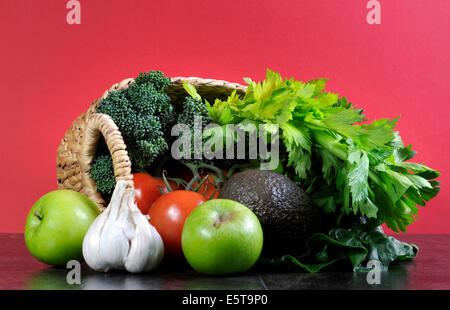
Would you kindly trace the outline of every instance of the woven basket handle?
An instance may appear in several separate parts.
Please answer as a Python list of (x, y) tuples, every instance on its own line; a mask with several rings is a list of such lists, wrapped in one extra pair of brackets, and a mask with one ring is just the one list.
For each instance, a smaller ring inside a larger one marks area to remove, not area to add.
[(91, 198), (102, 210), (106, 205), (105, 201), (97, 191), (95, 182), (90, 176), (89, 172), (92, 166), (93, 161), (96, 154), (98, 143), (101, 136), (103, 136), (112, 157), (113, 164), (116, 181), (123, 180), (127, 181), (127, 188), (134, 189), (133, 178), (131, 172), (131, 164), (122, 135), (114, 121), (107, 115), (99, 113), (93, 113), (87, 121), (84, 139), (79, 159), (80, 169), (84, 194)]

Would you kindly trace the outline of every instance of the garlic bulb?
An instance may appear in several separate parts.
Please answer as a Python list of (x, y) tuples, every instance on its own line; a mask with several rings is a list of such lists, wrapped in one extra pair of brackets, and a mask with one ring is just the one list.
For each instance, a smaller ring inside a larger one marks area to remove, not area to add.
[(112, 196), (111, 201), (105, 211), (98, 216), (91, 225), (83, 241), (83, 255), (86, 262), (92, 269), (105, 272), (112, 270), (126, 270), (132, 273), (137, 273), (151, 270), (158, 266), (162, 259), (164, 254), (164, 247), (163, 242), (159, 234), (137, 207), (134, 201), (134, 191), (126, 188), (126, 181), (118, 181)]

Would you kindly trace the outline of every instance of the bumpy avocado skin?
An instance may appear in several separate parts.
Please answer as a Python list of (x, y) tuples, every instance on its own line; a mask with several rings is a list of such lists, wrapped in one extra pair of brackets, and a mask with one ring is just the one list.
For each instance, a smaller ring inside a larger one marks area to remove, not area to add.
[(262, 226), (264, 235), (264, 240), (263, 253), (280, 255), (287, 254), (293, 254), (304, 250), (304, 244), (307, 238), (314, 233), (320, 230), (321, 226), (321, 216), (319, 208), (313, 204), (312, 199), (300, 187), (287, 177), (279, 173), (267, 170), (259, 170), (251, 169), (234, 174), (224, 186), (220, 193), (219, 198), (229, 199), (234, 200), (243, 204), (252, 210), (257, 216)]

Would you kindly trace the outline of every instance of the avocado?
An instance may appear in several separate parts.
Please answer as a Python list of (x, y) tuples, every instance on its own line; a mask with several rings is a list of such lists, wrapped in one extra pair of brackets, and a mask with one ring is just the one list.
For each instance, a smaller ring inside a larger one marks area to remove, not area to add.
[(259, 220), (263, 229), (264, 238), (263, 253), (280, 255), (289, 254), (297, 254), (303, 251), (305, 242), (309, 236), (321, 229), (321, 216), (319, 208), (313, 204), (311, 197), (293, 181), (284, 175), (270, 170), (262, 170), (250, 169), (235, 174), (225, 183), (220, 193), (219, 198), (230, 199), (243, 204), (249, 208), (255, 213)]

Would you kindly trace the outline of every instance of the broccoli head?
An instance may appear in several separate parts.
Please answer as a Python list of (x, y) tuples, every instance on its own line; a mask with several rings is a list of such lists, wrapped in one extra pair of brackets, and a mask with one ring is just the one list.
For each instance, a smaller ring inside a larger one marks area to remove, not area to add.
[(175, 113), (169, 97), (165, 91), (166, 88), (171, 85), (170, 78), (166, 77), (159, 71), (152, 71), (148, 73), (141, 73), (127, 89), (118, 91), (113, 91), (97, 106), (97, 112), (109, 115), (114, 121), (121, 132), (128, 151), (133, 168), (140, 169), (144, 169), (150, 165), (156, 158), (168, 150), (168, 144), (165, 139), (167, 130), (172, 126), (175, 118)]
[[(157, 158), (168, 150), (168, 138), (167, 133), (175, 121), (175, 114), (170, 98), (165, 91), (171, 84), (171, 80), (158, 71), (153, 71), (146, 73), (141, 73), (126, 90), (112, 91), (104, 98), (97, 107), (97, 112), (109, 115), (115, 122), (122, 134), (134, 170), (142, 170), (148, 167)], [(112, 193), (115, 185), (112, 164), (108, 167), (106, 158), (111, 156), (96, 156), (90, 174), (96, 182), (98, 191), (104, 194)]]

